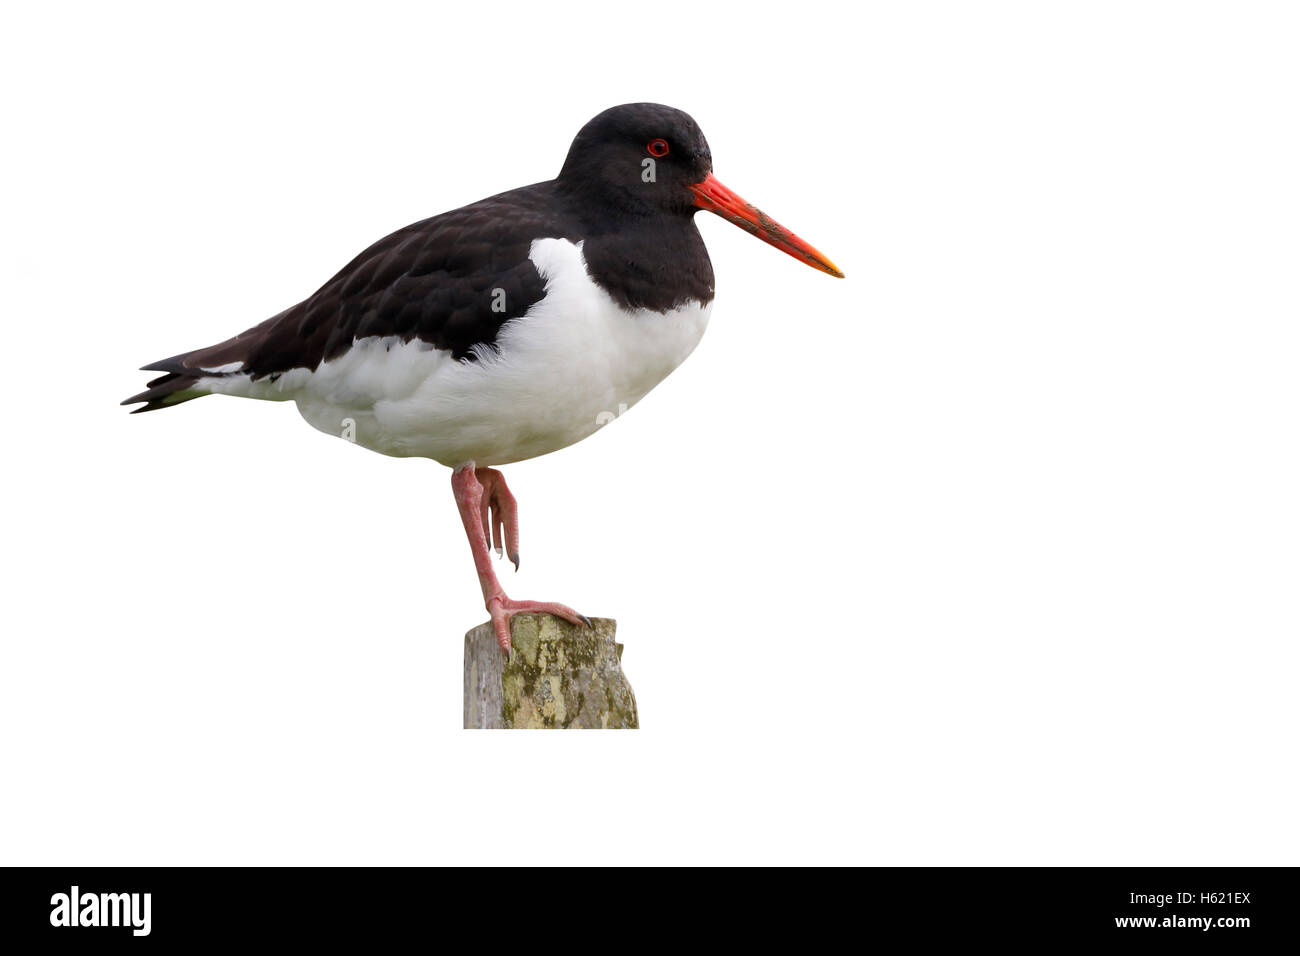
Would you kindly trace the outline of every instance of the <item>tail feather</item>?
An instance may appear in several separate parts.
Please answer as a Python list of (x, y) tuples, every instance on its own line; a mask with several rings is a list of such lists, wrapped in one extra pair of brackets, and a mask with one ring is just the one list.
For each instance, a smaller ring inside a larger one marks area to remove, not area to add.
[(212, 393), (212, 389), (204, 386), (238, 376), (248, 377), (253, 368), (251, 364), (269, 336), (274, 335), (278, 323), (294, 310), (289, 309), (232, 338), (208, 347), (180, 354), (143, 366), (142, 370), (166, 373), (148, 382), (147, 390), (123, 401), (123, 405), (145, 403), (141, 408), (133, 409), (132, 414), (170, 407)]
[(185, 360), (196, 353), (192, 352), (186, 352), (142, 366), (140, 370), (167, 372), (182, 374), (192, 374), (196, 369), (185, 366)]
[[(156, 410), (177, 405), (210, 393), (196, 387), (200, 378), (185, 372), (169, 372), (150, 381), (146, 390), (121, 402), (122, 406), (146, 402), (142, 407), (132, 409), (132, 414)], [(154, 365), (144, 367), (144, 370), (157, 370), (158, 362)]]

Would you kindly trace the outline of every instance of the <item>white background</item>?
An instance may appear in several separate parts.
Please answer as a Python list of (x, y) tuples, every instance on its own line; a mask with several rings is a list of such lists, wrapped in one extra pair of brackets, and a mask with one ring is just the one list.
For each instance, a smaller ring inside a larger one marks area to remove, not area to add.
[[(6, 9), (3, 26), (4, 593), (0, 704), (0, 862), (35, 864), (386, 863), (807, 863), (1296, 864), (1298, 383), (1300, 221), (1297, 19), (1285, 3), (707, 4), (653, 4), (45, 5)], [(523, 571), (502, 576), (512, 596), (559, 600), (617, 620), (644, 728), (628, 734), (485, 734), (460, 731), (462, 634), (485, 617), (444, 467), (375, 455), (315, 433), (290, 406), (217, 398), (134, 418), (116, 403), (144, 386), (138, 365), (225, 338), (305, 297), (364, 245), (405, 223), (556, 172), (578, 127), (605, 106), (648, 98), (687, 109), (710, 137), (718, 178), (826, 252), (849, 276), (833, 281), (705, 214), (698, 217), (718, 273), (713, 325), (694, 357), (626, 417), (575, 448), (505, 470), (522, 503)]]

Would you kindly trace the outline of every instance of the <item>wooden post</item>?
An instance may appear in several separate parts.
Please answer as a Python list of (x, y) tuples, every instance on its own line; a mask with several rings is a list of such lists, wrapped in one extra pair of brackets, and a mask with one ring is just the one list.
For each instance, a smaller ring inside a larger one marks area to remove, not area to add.
[(479, 625), (464, 636), (464, 728), (469, 729), (596, 729), (639, 728), (635, 697), (620, 665), (623, 646), (615, 641), (616, 622), (611, 619), (592, 619), (592, 628), (571, 624), (549, 615), (519, 614), (512, 619), (512, 652), (508, 662), (500, 650), (490, 623)]

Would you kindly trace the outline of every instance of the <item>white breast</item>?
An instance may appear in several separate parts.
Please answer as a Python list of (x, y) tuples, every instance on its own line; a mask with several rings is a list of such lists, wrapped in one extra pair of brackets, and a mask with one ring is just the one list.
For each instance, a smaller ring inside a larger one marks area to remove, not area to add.
[(259, 397), (296, 399), (301, 414), (316, 428), (390, 455), (430, 457), (453, 468), (472, 460), (481, 466), (504, 464), (545, 454), (583, 439), (639, 400), (690, 355), (704, 333), (711, 305), (691, 303), (667, 313), (623, 310), (588, 276), (580, 244), (550, 237), (532, 242), (530, 256), (546, 284), (544, 297), (521, 318), (507, 322), (498, 336), (496, 349), (480, 348), (477, 362), (459, 362), (425, 344), (375, 338), (358, 340), (349, 351), (309, 372), (303, 368), (285, 373), (277, 382), (217, 389)]

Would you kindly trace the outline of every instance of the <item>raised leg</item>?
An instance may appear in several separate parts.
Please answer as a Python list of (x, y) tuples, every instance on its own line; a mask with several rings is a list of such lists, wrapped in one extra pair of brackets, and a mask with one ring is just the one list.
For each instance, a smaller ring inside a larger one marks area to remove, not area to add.
[(502, 556), (503, 548), (517, 571), (519, 567), (519, 540), (517, 503), (509, 489), (501, 472), (490, 468), (478, 468), (473, 471), (482, 488), (481, 513), (485, 536), (493, 547), (498, 557)]
[[(517, 601), (510, 599), (501, 587), (493, 569), (488, 546), (489, 535), (494, 536), (499, 548), (503, 542), (518, 567), (518, 549), (517, 507), (499, 473), (487, 468), (476, 470), (471, 463), (455, 471), (452, 476), (452, 487), (470, 545), (486, 606), (494, 626), (499, 646), (508, 655), (511, 649), (509, 621), (515, 613), (549, 613), (573, 623), (591, 624), (588, 619), (565, 605), (551, 602)], [(480, 481), (480, 473), (489, 479), (491, 492)]]

